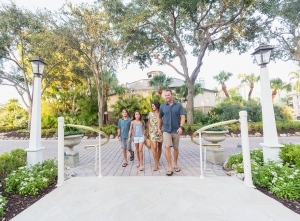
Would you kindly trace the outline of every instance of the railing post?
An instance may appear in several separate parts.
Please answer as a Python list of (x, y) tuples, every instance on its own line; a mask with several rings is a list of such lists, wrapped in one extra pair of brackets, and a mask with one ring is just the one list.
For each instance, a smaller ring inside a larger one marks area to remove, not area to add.
[(200, 179), (206, 179), (204, 178), (203, 163), (207, 163), (205, 162), (203, 162), (202, 149), (202, 141), (201, 132), (199, 132), (199, 143), (200, 159)]
[(101, 161), (101, 131), (99, 131), (99, 148), (98, 146), (99, 150), (98, 148), (99, 158), (99, 173), (98, 178), (102, 178), (102, 174)]
[(247, 112), (245, 111), (240, 111), (239, 114), (240, 118), (241, 130), (242, 148), (243, 159), (244, 169), (244, 176), (245, 176), (244, 180), (244, 184), (248, 187), (254, 188), (253, 182), (252, 179), (251, 166), (250, 155), (249, 140), (248, 131), (247, 116)]
[(62, 186), (64, 183), (64, 117), (59, 117), (58, 120), (58, 159), (58, 174), (57, 187)]

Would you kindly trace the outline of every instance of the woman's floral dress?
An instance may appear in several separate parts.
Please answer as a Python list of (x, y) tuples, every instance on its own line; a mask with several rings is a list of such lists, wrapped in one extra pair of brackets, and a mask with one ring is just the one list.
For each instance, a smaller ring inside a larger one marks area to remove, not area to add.
[(161, 142), (162, 142), (162, 135), (161, 137), (158, 133), (158, 117), (152, 112), (150, 112), (148, 116), (149, 124), (149, 132), (150, 138), (152, 141)]

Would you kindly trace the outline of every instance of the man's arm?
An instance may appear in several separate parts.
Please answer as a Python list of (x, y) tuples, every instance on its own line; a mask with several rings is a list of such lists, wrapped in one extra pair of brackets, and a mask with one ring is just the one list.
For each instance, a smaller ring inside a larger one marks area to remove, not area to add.
[(183, 127), (184, 127), (185, 121), (185, 115), (180, 115), (180, 126)]

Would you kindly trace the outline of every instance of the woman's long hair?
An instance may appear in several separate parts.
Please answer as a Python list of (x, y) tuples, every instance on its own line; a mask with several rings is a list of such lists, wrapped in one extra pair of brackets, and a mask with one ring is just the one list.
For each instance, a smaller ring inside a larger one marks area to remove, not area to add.
[(154, 104), (158, 111), (159, 111), (160, 107), (160, 103), (157, 101), (152, 102), (153, 106)]

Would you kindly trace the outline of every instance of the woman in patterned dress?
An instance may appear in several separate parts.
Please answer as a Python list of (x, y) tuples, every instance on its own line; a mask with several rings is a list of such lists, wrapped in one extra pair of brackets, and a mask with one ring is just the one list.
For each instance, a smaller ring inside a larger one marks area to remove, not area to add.
[(152, 108), (153, 112), (150, 112), (148, 116), (148, 127), (149, 135), (152, 145), (152, 150), (155, 163), (155, 166), (153, 167), (153, 171), (157, 171), (159, 166), (161, 166), (161, 164), (159, 162), (161, 156), (162, 150), (162, 136), (158, 134), (158, 117), (159, 113), (160, 103), (156, 101), (155, 100), (152, 104)]

